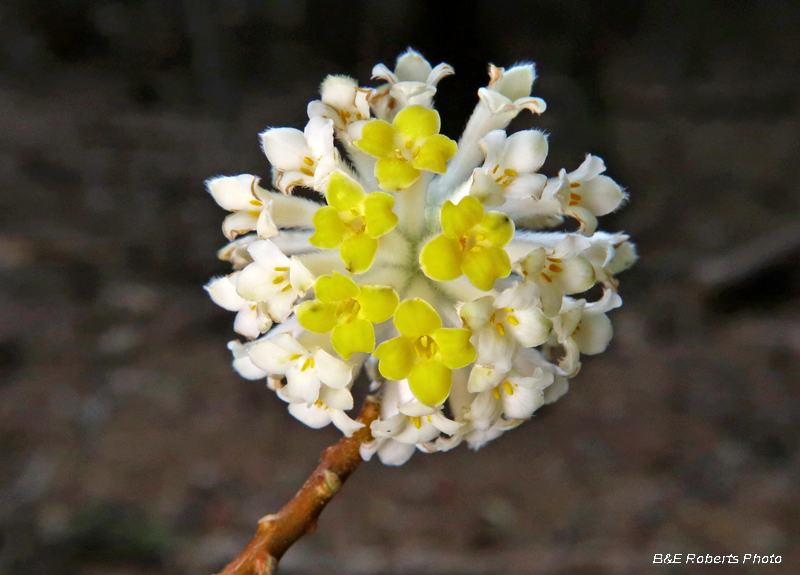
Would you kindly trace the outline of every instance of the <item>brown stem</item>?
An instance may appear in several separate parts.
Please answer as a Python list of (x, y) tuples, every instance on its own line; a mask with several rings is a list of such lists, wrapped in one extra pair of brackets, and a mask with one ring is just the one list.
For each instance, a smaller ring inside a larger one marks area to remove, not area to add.
[(278, 513), (265, 516), (259, 522), (257, 533), (246, 547), (219, 575), (269, 575), (276, 572), (278, 562), (287, 549), (302, 536), (315, 530), (319, 515), (344, 482), (362, 461), (359, 450), (362, 443), (372, 440), (370, 425), (380, 414), (380, 399), (371, 395), (366, 400), (358, 420), (365, 425), (351, 437), (341, 439), (337, 444), (326, 449), (322, 454), (320, 464), (298, 492)]

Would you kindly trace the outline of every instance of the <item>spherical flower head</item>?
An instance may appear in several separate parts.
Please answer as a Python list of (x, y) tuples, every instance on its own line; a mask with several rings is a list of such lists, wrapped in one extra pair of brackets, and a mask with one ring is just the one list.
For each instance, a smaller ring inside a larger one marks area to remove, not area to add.
[(361, 139), (357, 140), (356, 145), (362, 151), (378, 159), (375, 168), (375, 176), (382, 189), (389, 191), (399, 191), (408, 188), (419, 178), (423, 169), (440, 175), (446, 171), (446, 163), (456, 154), (457, 146), (453, 140), (440, 134), (440, 118), (437, 111), (413, 104), (399, 112), (391, 124), (382, 120), (372, 120), (363, 126)]
[[(440, 133), (440, 116), (433, 101), (440, 80), (453, 72), (448, 64), (433, 65), (411, 49), (398, 60), (395, 71), (377, 65), (373, 75), (387, 84), (374, 88), (360, 87), (351, 77), (329, 76), (321, 85), (321, 98), (307, 105), (309, 120), (304, 129), (274, 128), (262, 133), (262, 147), (272, 166), (273, 191), (261, 187), (257, 175), (224, 176), (208, 180), (208, 192), (230, 213), (222, 228), (230, 243), (217, 253), (234, 268), (232, 274), (214, 279), (205, 287), (215, 303), (236, 314), (234, 330), (250, 341), (229, 343), (234, 369), (247, 379), (265, 379), (295, 418), (316, 429), (332, 423), (349, 437), (363, 425), (349, 416), (362, 367), (382, 401), (381, 416), (369, 426), (375, 440), (361, 447), (362, 458), (376, 454), (385, 464), (400, 465), (416, 452), (446, 451), (464, 443), (476, 449), (517, 426), (545, 404), (562, 397), (580, 368), (582, 356), (604, 352), (613, 332), (608, 313), (620, 305), (618, 274), (634, 264), (636, 253), (626, 234), (597, 232), (597, 218), (618, 208), (627, 195), (605, 174), (605, 163), (591, 154), (576, 170), (555, 169), (544, 175), (549, 139), (539, 130), (505, 131), (510, 121), (523, 111), (544, 112), (544, 102), (530, 95), (535, 76), (532, 63), (506, 69), (491, 66), (489, 84), (478, 91), (477, 105), (458, 143)], [(551, 228), (568, 217), (579, 221), (578, 233), (531, 230), (540, 222)], [(597, 302), (579, 298), (598, 283), (604, 295)], [(298, 185), (318, 194), (315, 200), (291, 194)]]

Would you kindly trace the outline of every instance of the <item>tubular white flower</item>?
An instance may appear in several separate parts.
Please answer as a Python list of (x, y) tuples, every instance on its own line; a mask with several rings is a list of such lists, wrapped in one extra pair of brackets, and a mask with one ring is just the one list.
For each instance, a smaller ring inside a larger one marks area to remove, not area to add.
[(523, 199), (533, 196), (540, 196), (547, 182), (546, 176), (535, 173), (543, 164), (547, 155), (548, 147), (546, 136), (541, 132), (534, 130), (521, 131), (507, 137), (504, 130), (493, 130), (480, 140), (485, 156), (483, 166), (474, 170), (470, 184), (469, 193), (480, 200), (485, 206), (499, 206), (506, 202), (506, 198)]
[(438, 82), (444, 77), (454, 73), (452, 67), (442, 62), (433, 69), (427, 60), (420, 54), (412, 49), (408, 50), (398, 58), (394, 72), (390, 71), (384, 64), (377, 64), (372, 71), (373, 79), (384, 79), (389, 84), (373, 91), (370, 102), (377, 118), (391, 122), (399, 111), (410, 105), (420, 105), (430, 109)]
[(603, 216), (616, 210), (625, 199), (626, 195), (615, 181), (601, 174), (606, 170), (604, 162), (596, 156), (588, 155), (585, 160), (578, 169), (568, 174), (563, 168), (559, 173), (559, 177), (549, 180), (542, 194), (542, 200), (556, 199), (561, 205), (563, 214), (577, 219), (580, 224), (580, 232), (590, 237), (595, 232), (597, 225), (597, 216)]
[[(346, 76), (330, 76), (321, 84), (320, 99), (309, 103), (306, 129), (274, 128), (261, 133), (263, 149), (273, 166), (273, 191), (260, 188), (257, 175), (209, 179), (208, 190), (221, 207), (232, 211), (223, 228), (230, 242), (217, 253), (237, 271), (205, 286), (215, 303), (237, 314), (234, 331), (254, 341), (230, 343), (234, 369), (247, 379), (265, 379), (296, 419), (316, 429), (334, 423), (347, 437), (363, 426), (345, 413), (352, 408), (355, 377), (365, 363), (371, 380), (370, 392), (382, 395), (381, 416), (370, 425), (374, 440), (361, 446), (362, 458), (376, 455), (386, 465), (401, 465), (416, 452), (446, 451), (464, 443), (476, 449), (526, 420), (539, 408), (562, 397), (580, 366), (580, 355), (601, 353), (613, 334), (607, 312), (621, 304), (616, 275), (632, 265), (637, 255), (626, 234), (595, 233), (596, 218), (617, 208), (626, 194), (605, 175), (602, 161), (591, 155), (576, 171), (547, 180), (540, 172), (548, 151), (547, 136), (533, 129), (506, 135), (505, 127), (521, 110), (544, 112), (544, 102), (530, 95), (535, 76), (532, 63), (506, 69), (490, 66), (490, 84), (479, 91), (479, 102), (458, 144), (440, 133), (441, 117), (432, 104), (439, 80), (453, 71), (446, 63), (434, 67), (412, 49), (400, 57), (393, 71), (380, 64), (372, 72), (385, 86), (365, 89)], [(581, 233), (531, 232), (520, 227), (550, 227), (568, 216), (581, 221)], [(603, 299), (592, 303), (569, 297), (590, 289), (597, 281), (605, 287)], [(319, 203), (288, 194), (298, 185), (320, 191)]]
[(277, 173), (273, 183), (283, 194), (290, 194), (295, 186), (304, 186), (322, 193), (325, 191), (328, 177), (339, 165), (338, 153), (333, 144), (334, 121), (323, 117), (312, 117), (302, 132), (293, 128), (273, 128), (261, 133), (262, 149)]

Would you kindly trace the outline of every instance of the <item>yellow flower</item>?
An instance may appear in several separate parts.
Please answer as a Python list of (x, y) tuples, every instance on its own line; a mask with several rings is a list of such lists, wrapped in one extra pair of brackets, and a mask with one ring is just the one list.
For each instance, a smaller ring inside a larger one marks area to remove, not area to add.
[(394, 199), (391, 195), (380, 191), (366, 194), (361, 186), (352, 178), (341, 171), (336, 171), (330, 177), (326, 196), (329, 205), (318, 209), (313, 216), (315, 232), (309, 239), (309, 243), (316, 247), (331, 249), (340, 248), (340, 256), (347, 270), (352, 273), (363, 273), (372, 266), (378, 246), (378, 238), (390, 232), (397, 225), (398, 217), (393, 213)]
[(399, 191), (407, 188), (415, 182), (423, 170), (441, 174), (446, 172), (446, 163), (456, 154), (457, 146), (454, 141), (439, 133), (440, 127), (440, 118), (437, 111), (417, 105), (411, 105), (399, 112), (391, 124), (382, 120), (373, 120), (363, 125), (362, 138), (354, 143), (363, 151), (378, 159), (375, 168), (375, 176), (380, 186), (386, 191)]
[(470, 342), (471, 331), (460, 328), (443, 328), (441, 319), (433, 307), (423, 300), (417, 298), (403, 302), (396, 308), (393, 323), (401, 335), (379, 345), (372, 355), (380, 359), (379, 372), (388, 379), (399, 380), (408, 379), (411, 390), (419, 401), (428, 406), (441, 405), (449, 395), (452, 382), (452, 370), (464, 367), (476, 359), (476, 350)]
[(332, 275), (319, 277), (314, 284), (316, 300), (303, 302), (297, 309), (296, 314), (301, 326), (315, 333), (331, 333), (331, 342), (335, 351), (344, 359), (348, 359), (356, 352), (372, 352), (375, 346), (375, 337), (373, 325), (388, 320), (397, 308), (399, 300), (397, 293), (391, 288), (383, 286), (358, 286), (353, 280), (334, 271)]
[(513, 223), (506, 214), (495, 211), (486, 212), (478, 199), (467, 195), (457, 205), (448, 200), (441, 209), (440, 218), (443, 233), (434, 238), (425, 245), (420, 254), (420, 264), (425, 275), (434, 280), (447, 281), (455, 279), (465, 274), (473, 285), (485, 291), (491, 290), (495, 281), (510, 274), (511, 268), (509, 256), (503, 248), (513, 237), (515, 228)]

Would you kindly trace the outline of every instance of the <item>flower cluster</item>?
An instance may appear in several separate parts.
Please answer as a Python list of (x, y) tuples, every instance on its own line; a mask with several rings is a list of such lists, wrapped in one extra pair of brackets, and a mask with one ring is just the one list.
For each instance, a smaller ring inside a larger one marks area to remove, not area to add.
[[(523, 109), (542, 114), (546, 103), (530, 94), (535, 75), (532, 63), (506, 69), (490, 66), (490, 83), (478, 91), (479, 101), (458, 144), (440, 132), (440, 116), (432, 104), (439, 80), (454, 72), (446, 63), (435, 67), (411, 49), (400, 57), (393, 72), (382, 64), (374, 67), (373, 77), (387, 82), (378, 88), (364, 88), (348, 77), (330, 76), (321, 84), (321, 98), (308, 104), (309, 121), (303, 130), (272, 127), (261, 134), (262, 147), (272, 166), (272, 192), (254, 175), (214, 178), (207, 182), (208, 190), (220, 206), (231, 212), (222, 225), (229, 243), (218, 255), (232, 264), (233, 273), (213, 280), (205, 287), (216, 304), (237, 313), (233, 329), (248, 340), (229, 342), (234, 367), (245, 379), (264, 379), (297, 419), (316, 429), (332, 423), (348, 436), (364, 425), (347, 415), (354, 405), (352, 389), (362, 369), (370, 376), (372, 391), (382, 394), (382, 416), (370, 426), (374, 440), (361, 448), (365, 459), (376, 453), (385, 464), (401, 465), (416, 451), (445, 451), (465, 442), (475, 449), (531, 417), (538, 408), (561, 397), (580, 368), (580, 356), (604, 352), (613, 334), (607, 312), (621, 305), (616, 274), (633, 265), (637, 253), (625, 234), (597, 232), (597, 218), (618, 209), (627, 195), (606, 175), (603, 160), (590, 154), (578, 168), (549, 178), (539, 172), (548, 154), (548, 136), (534, 129), (507, 134), (504, 129)], [(532, 231), (533, 226), (551, 228), (572, 219), (574, 232)], [(299, 186), (315, 192), (318, 202), (291, 193)], [(588, 302), (585, 293), (597, 284), (601, 295)]]

